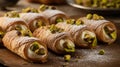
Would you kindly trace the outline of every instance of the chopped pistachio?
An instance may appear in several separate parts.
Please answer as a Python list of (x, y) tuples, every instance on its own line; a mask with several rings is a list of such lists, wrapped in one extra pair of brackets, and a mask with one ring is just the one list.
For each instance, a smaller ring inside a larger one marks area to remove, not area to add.
[(34, 44), (29, 48), (33, 51), (34, 51), (40, 48), (39, 45), (39, 44), (40, 43), (36, 42), (31, 43)]
[(45, 54), (45, 50), (42, 48), (35, 50), (35, 53), (39, 55), (44, 55)]
[(31, 12), (34, 13), (38, 13), (38, 10), (37, 9), (28, 7), (29, 8), (22, 9), (22, 12), (27, 13)]
[(69, 19), (65, 22), (67, 22), (67, 24), (73, 24), (71, 25), (75, 24), (75, 19)]
[(105, 18), (103, 16), (99, 16), (99, 19), (102, 20)]
[(59, 17), (60, 18), (56, 18), (56, 23), (63, 22), (64, 21), (63, 18)]
[(16, 17), (19, 17), (19, 13), (16, 11), (10, 11), (12, 12), (8, 12), (3, 16), (8, 17), (14, 17), (12, 18)]
[(86, 18), (88, 19), (92, 19), (93, 15), (92, 17), (92, 14), (87, 14)]
[(69, 62), (71, 58), (71, 55), (65, 55), (64, 58), (65, 61)]
[(111, 38), (116, 39), (117, 38), (117, 34), (115, 30), (114, 32), (110, 34), (111, 36)]
[(52, 24), (49, 29), (51, 29), (49, 30), (53, 33), (59, 32), (59, 33), (63, 31), (63, 29), (57, 27), (53, 24)]
[(95, 14), (93, 14), (93, 20), (99, 20), (99, 15)]
[(76, 25), (81, 25), (85, 23), (80, 19), (79, 18), (76, 22)]
[(22, 30), (20, 31), (22, 36), (27, 36), (31, 37), (32, 36), (32, 32), (29, 30)]
[(47, 5), (43, 5), (45, 4), (41, 5), (38, 9), (39, 12), (42, 12), (49, 8), (49, 6)]
[(105, 52), (102, 48), (99, 52), (99, 55), (104, 55)]
[(75, 52), (75, 48), (72, 46), (67, 42), (66, 42), (62, 45), (64, 46), (64, 50), (67, 52)]

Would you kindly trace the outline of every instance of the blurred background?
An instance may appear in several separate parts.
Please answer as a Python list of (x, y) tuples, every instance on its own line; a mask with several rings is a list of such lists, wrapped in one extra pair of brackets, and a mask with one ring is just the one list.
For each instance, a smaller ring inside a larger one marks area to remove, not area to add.
[(2, 15), (8, 11), (13, 10), (21, 11), (20, 10), (27, 7), (31, 7), (38, 8), (41, 4), (45, 4), (54, 6), (58, 8), (60, 10), (68, 14), (69, 16), (73, 17), (80, 16), (78, 17), (84, 16), (88, 13), (95, 13), (106, 16), (106, 18), (107, 18), (113, 21), (114, 19), (116, 22), (120, 22), (118, 21), (120, 18), (120, 0), (0, 0), (0, 16), (4, 16)]

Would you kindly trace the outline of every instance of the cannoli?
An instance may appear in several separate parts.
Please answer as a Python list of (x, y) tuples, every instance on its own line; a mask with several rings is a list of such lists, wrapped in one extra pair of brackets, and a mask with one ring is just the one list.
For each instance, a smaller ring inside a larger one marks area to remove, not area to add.
[(47, 56), (48, 56), (47, 52), (46, 45), (43, 43), (38, 39), (33, 37), (29, 37), (21, 36), (22, 33), (16, 30), (12, 30), (12, 31), (6, 33), (2, 40), (4, 44), (4, 46), (16, 54), (20, 56), (26, 60), (27, 60), (31, 62), (42, 62), (43, 63), (47, 61)]
[(85, 17), (81, 17), (83, 18), (77, 19), (83, 21), (86, 26), (87, 24), (87, 27), (93, 30), (95, 31), (93, 32), (95, 32), (97, 37), (99, 41), (110, 44), (112, 43), (116, 40), (117, 36), (117, 30), (115, 26), (112, 22), (109, 21), (104, 19), (105, 18), (96, 14), (91, 15), (93, 14), (89, 14)]
[(71, 53), (75, 52), (75, 46), (72, 39), (68, 33), (67, 32), (63, 32), (62, 33), (63, 29), (58, 28), (54, 25), (50, 25), (52, 26), (41, 27), (37, 29), (33, 32), (33, 36), (37, 37), (38, 38), (44, 43), (46, 44), (49, 49), (58, 54), (62, 54)]

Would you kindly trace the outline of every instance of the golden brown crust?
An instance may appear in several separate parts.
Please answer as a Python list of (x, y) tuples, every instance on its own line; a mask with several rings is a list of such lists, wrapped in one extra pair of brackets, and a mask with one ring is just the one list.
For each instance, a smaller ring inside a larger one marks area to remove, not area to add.
[[(18, 31), (14, 30), (13, 31), (7, 32), (3, 39), (2, 40), (4, 44), (4, 46), (13, 52), (25, 59), (32, 62), (45, 62), (47, 58), (47, 55), (43, 57), (39, 58), (34, 59), (36, 58), (33, 59), (29, 57), (28, 56), (28, 51), (27, 53), (28, 48), (32, 43), (36, 41), (37, 42), (38, 42), (46, 48), (46, 45), (42, 43), (39, 39), (32, 37), (26, 37), (20, 36), (18, 35)], [(47, 52), (47, 49), (46, 50)]]
[(19, 18), (14, 18), (4, 17), (0, 17), (0, 26), (4, 32), (11, 31), (7, 29), (9, 28), (9, 27), (16, 24), (21, 24), (26, 26), (27, 28), (28, 26), (25, 22), (25, 21)]

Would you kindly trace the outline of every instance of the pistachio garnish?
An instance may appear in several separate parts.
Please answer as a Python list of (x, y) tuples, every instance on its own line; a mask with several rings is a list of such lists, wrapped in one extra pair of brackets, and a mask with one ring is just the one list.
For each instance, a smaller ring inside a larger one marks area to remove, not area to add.
[(93, 18), (91, 19), (95, 20), (99, 20), (99, 15), (95, 14), (93, 14)]
[(79, 25), (83, 25), (85, 23), (80, 19), (76, 20), (76, 23), (74, 24)]
[(27, 36), (31, 37), (32, 36), (32, 32), (29, 30), (22, 30), (20, 31), (22, 36)]
[(86, 18), (90, 20), (103, 20), (104, 18), (104, 17), (97, 14), (92, 14), (94, 15), (90, 14), (87, 14)]
[(116, 35), (117, 37), (116, 33), (117, 32), (113, 29), (107, 26), (105, 27), (104, 28), (104, 29), (106, 33), (110, 38), (115, 39), (116, 39)]
[(64, 58), (65, 61), (68, 62), (70, 61), (71, 57), (71, 55), (65, 55)]
[(86, 18), (88, 19), (92, 19), (93, 15), (91, 14), (87, 14)]
[(59, 17), (60, 18), (56, 18), (56, 23), (63, 22), (64, 21), (63, 18)]
[(48, 9), (56, 10), (55, 9), (57, 8), (53, 6), (50, 6), (42, 4), (41, 6), (40, 4), (40, 8), (39, 6), (38, 11), (39, 13), (44, 11)]
[(40, 48), (40, 44), (37, 42), (33, 42), (31, 48), (30, 46), (31, 51), (35, 52), (37, 55), (44, 55), (45, 54), (45, 50), (42, 48)]
[(12, 12), (7, 12), (7, 13), (3, 15), (6, 17), (11, 17), (16, 18), (14, 17), (19, 17), (19, 13), (16, 11), (10, 11)]
[(29, 7), (21, 10), (23, 11), (21, 12), (26, 13), (30, 13), (28, 12), (34, 13), (38, 13), (38, 10), (34, 8)]
[(49, 28), (52, 33), (54, 33), (59, 32), (57, 33), (63, 32), (63, 29), (56, 27), (53, 23), (52, 26), (51, 24)]
[(99, 52), (99, 55), (104, 55), (105, 52), (102, 48)]
[(68, 24), (73, 24), (71, 25), (75, 24), (75, 19), (70, 19), (66, 20), (67, 25)]

